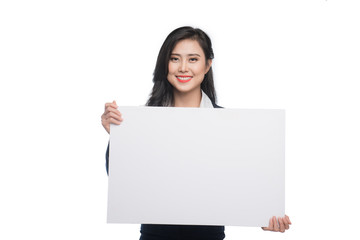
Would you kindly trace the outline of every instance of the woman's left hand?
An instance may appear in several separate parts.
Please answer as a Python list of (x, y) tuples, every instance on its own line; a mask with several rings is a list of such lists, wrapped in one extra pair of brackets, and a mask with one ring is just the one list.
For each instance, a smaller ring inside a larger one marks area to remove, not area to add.
[(267, 227), (263, 227), (261, 228), (265, 231), (284, 232), (289, 229), (289, 225), (291, 225), (291, 222), (288, 216), (286, 214), (283, 218), (279, 217), (280, 218), (276, 218), (275, 216), (270, 219), (269, 226)]

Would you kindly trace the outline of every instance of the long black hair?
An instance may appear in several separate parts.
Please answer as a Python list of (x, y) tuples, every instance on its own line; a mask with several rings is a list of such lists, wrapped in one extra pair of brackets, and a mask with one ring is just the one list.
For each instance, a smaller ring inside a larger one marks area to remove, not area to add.
[[(199, 44), (204, 52), (207, 65), (209, 60), (214, 58), (214, 55), (210, 38), (208, 36), (205, 32), (200, 29), (187, 26), (181, 27), (174, 30), (168, 35), (163, 44), (159, 52), (154, 73), (153, 79), (154, 85), (149, 99), (146, 104), (148, 106), (169, 106), (173, 105), (174, 100), (173, 93), (173, 86), (169, 83), (167, 79), (168, 71), (168, 66), (172, 51), (178, 42), (182, 40), (189, 39), (196, 40)], [(216, 94), (214, 86), (212, 67), (211, 66), (209, 70), (206, 74), (201, 84), (201, 88), (204, 92), (210, 99), (214, 103), (216, 103)]]

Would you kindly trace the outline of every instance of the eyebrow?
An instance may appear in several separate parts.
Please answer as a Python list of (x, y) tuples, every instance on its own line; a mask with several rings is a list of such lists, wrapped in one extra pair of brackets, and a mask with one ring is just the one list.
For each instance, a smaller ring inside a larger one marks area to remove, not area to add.
[[(187, 56), (195, 56), (202, 57), (198, 54), (195, 53), (191, 54), (187, 54)], [(181, 56), (181, 54), (175, 53), (170, 54), (172, 55)]]

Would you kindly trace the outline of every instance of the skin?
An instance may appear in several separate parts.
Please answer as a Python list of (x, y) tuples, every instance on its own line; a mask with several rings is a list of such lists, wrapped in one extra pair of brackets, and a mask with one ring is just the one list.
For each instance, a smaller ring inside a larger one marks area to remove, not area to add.
[(116, 103), (115, 99), (113, 102), (111, 102), (105, 103), (105, 108), (104, 112), (101, 117), (102, 124), (106, 131), (110, 134), (110, 124), (113, 124), (120, 125), (123, 120), (121, 114), (119, 110), (117, 110), (118, 106)]
[(289, 229), (289, 225), (291, 225), (291, 222), (288, 216), (286, 214), (285, 217), (280, 218), (282, 217), (277, 218), (274, 216), (270, 219), (268, 227), (262, 227), (263, 230), (266, 231), (280, 232), (284, 233), (285, 231)]
[[(177, 43), (172, 52), (168, 67), (169, 72), (167, 78), (170, 83), (174, 88), (174, 107), (199, 107), (201, 100), (201, 84), (205, 75), (210, 69), (212, 62), (211, 60), (206, 60), (203, 50), (196, 40), (186, 39)], [(102, 124), (106, 131), (110, 134), (110, 124), (120, 125), (122, 123), (123, 119), (119, 110), (117, 110), (118, 106), (115, 100), (112, 102), (106, 103), (104, 112), (101, 117)], [(291, 225), (291, 221), (287, 215), (283, 217), (274, 217), (270, 218), (268, 227), (261, 227), (265, 231), (282, 232), (282, 233), (289, 229), (289, 225)], [(191, 76), (191, 80), (185, 83), (178, 80), (177, 76)]]
[[(172, 52), (168, 66), (168, 73), (167, 78), (169, 82), (174, 88), (174, 107), (199, 107), (201, 100), (201, 84), (205, 75), (210, 69), (212, 62), (211, 60), (207, 60), (201, 47), (196, 40), (186, 39), (177, 43)], [(179, 81), (178, 77), (182, 76), (191, 76), (190, 81), (184, 82)]]

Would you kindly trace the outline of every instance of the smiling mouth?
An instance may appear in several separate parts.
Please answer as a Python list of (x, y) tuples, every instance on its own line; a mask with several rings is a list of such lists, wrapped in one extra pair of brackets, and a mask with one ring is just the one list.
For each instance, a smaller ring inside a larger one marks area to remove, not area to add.
[(189, 82), (192, 78), (192, 76), (176, 76), (177, 80), (183, 83)]

